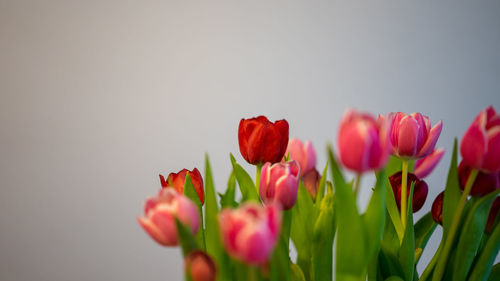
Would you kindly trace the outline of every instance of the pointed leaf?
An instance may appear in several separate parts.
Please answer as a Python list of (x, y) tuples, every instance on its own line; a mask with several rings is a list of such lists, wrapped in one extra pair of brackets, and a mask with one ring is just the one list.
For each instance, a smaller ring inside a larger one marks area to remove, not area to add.
[(363, 216), (363, 220), (365, 228), (367, 233), (368, 249), (366, 254), (370, 260), (372, 259), (374, 254), (378, 251), (384, 230), (385, 224), (386, 213), (385, 212), (385, 190), (385, 171), (383, 170), (378, 173), (376, 184), (366, 211)]
[(260, 202), (259, 196), (256, 189), (256, 186), (253, 181), (249, 174), (237, 163), (232, 153), (230, 156), (234, 172), (244, 201), (253, 201)]
[(478, 259), (473, 268), (468, 281), (484, 281), (488, 279), (489, 272), (491, 269), (497, 255), (500, 249), (500, 225), (497, 225), (494, 229)]
[[(415, 247), (416, 249), (420, 248), (420, 249), (424, 250), (427, 243), (435, 229), (437, 225), (434, 221), (430, 212), (429, 212), (421, 218), (415, 225), (414, 227), (415, 233)], [(418, 263), (418, 258), (417, 261)]]
[[(403, 239), (399, 253), (399, 259), (401, 263), (402, 267), (404, 271), (405, 280), (413, 280), (414, 275), (415, 255), (415, 246), (414, 233), (412, 200), (408, 200), (407, 219), (407, 223), (405, 231), (405, 235)], [(413, 198), (414, 186), (414, 182), (412, 182), (408, 198)]]
[(334, 211), (334, 197), (332, 193), (328, 192), (323, 199), (321, 203), (320, 212), (315, 224), (314, 229), (312, 259), (314, 276), (314, 280), (332, 280), (333, 270), (333, 242), (335, 234)]
[(189, 174), (187, 174), (185, 180), (183, 194), (194, 202), (197, 207), (199, 213), (200, 219), (200, 231), (196, 234), (196, 238), (199, 244), (202, 248), (205, 251), (206, 247), (204, 232), (204, 222), (202, 209), (202, 205), (197, 193), (193, 185)]
[(327, 162), (324, 169), (320, 179), (316, 201), (316, 205), (319, 207), (320, 207), (322, 199), (323, 199), (325, 193), (325, 189), (327, 176), (328, 162)]
[(233, 207), (233, 208), (238, 206), (237, 202), (235, 200), (236, 180), (234, 170), (233, 170), (230, 175), (229, 180), (228, 178), (227, 188), (225, 194), (221, 196), (221, 209), (228, 207)]
[(457, 161), (457, 138), (454, 141), (454, 146), (448, 174), (448, 177), (443, 199), (443, 236), (443, 240), (444, 240), (450, 228), (457, 208), (461, 193), (458, 180)]
[(192, 251), (196, 249), (200, 249), (190, 229), (183, 224), (178, 218), (175, 218), (176, 222), (177, 230), (179, 241), (180, 244), (183, 252), (183, 255), (186, 256)]

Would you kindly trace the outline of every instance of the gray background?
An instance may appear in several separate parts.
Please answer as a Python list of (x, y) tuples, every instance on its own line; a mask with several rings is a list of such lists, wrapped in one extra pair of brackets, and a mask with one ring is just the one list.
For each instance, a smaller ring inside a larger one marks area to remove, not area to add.
[[(228, 154), (232, 152), (242, 161), (237, 144), (237, 128), (240, 118), (265, 114), (273, 120), (287, 118), (291, 136), (311, 139), (319, 152), (318, 167), (325, 164), (324, 144), (335, 139), (339, 120), (344, 110), (350, 106), (376, 113), (420, 111), (430, 116), (433, 123), (442, 118), (445, 126), (438, 145), (450, 149), (454, 136), (461, 136), (476, 113), (490, 103), (500, 110), (500, 1), (416, 1), (412, 2), (390, 1), (365, 3), (330, 1), (250, 1), (246, 2), (228, 1), (12, 1), (0, 0), (0, 280), (181, 280), (182, 262), (179, 249), (158, 247), (137, 225), (136, 216), (142, 213), (143, 200), (159, 189), (158, 174), (193, 167), (203, 168), (203, 153), (210, 152), (218, 190), (223, 190), (230, 169)], [(444, 161), (429, 178), (430, 193), (424, 209), (429, 209), (433, 199), (444, 186), (444, 173), (450, 157), (448, 152)], [(359, 203), (363, 207), (369, 195), (367, 178)], [(440, 234), (439, 230), (430, 243), (434, 250)], [(427, 250), (422, 262), (430, 260)]]

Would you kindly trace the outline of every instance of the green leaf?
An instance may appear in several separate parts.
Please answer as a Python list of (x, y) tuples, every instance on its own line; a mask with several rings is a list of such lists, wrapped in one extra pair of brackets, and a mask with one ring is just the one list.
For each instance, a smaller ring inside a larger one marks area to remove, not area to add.
[(196, 192), (191, 180), (189, 173), (186, 175), (184, 187), (183, 194), (194, 202), (197, 207), (199, 213), (200, 219), (200, 231), (196, 234), (196, 238), (199, 244), (202, 245), (202, 249), (206, 251), (205, 235), (204, 237), (203, 218), (202, 205), (197, 193)]
[(294, 281), (305, 281), (305, 277), (304, 274), (301, 269), (297, 264), (292, 263), (290, 264), (291, 274), (291, 280)]
[[(415, 233), (415, 247), (416, 249), (420, 248), (420, 249), (424, 250), (428, 241), (432, 235), (437, 225), (434, 221), (430, 212), (429, 212), (423, 216), (415, 225), (414, 227)], [(415, 262), (418, 262), (418, 258), (417, 261)]]
[(404, 281), (403, 279), (398, 276), (392, 276), (386, 279), (384, 280), (387, 281)]
[(333, 243), (335, 234), (334, 197), (332, 192), (328, 192), (323, 199), (321, 203), (319, 215), (314, 227), (314, 229), (312, 259), (314, 280), (332, 280), (333, 274)]
[(403, 240), (401, 247), (399, 251), (399, 259), (403, 269), (404, 273), (405, 280), (413, 280), (414, 275), (415, 255), (415, 246), (414, 233), (412, 200), (413, 196), (414, 188), (414, 182), (412, 182), (408, 198), (411, 198), (408, 200), (407, 219), (407, 223)]
[(448, 232), (451, 226), (461, 195), (458, 178), (457, 163), (457, 139), (455, 139), (454, 144), (452, 158), (450, 164), (446, 186), (443, 199), (443, 238), (441, 239), (445, 240)]
[(492, 267), (491, 271), (487, 280), (490, 281), (496, 281), (500, 280), (500, 263), (497, 263)]
[(394, 253), (389, 249), (385, 248), (383, 243), (380, 252), (379, 250), (378, 261), (379, 269), (381, 273), (382, 277), (387, 277), (396, 275), (401, 277), (404, 276), (403, 270), (400, 263), (398, 258), (395, 253)]
[(198, 245), (190, 229), (186, 226), (177, 218), (175, 218), (177, 228), (177, 232), (179, 240), (183, 253), (184, 256), (188, 255), (190, 252), (196, 249), (199, 249)]
[(323, 173), (322, 173), (319, 185), (318, 190), (316, 201), (316, 205), (319, 207), (320, 207), (322, 199), (323, 199), (325, 193), (325, 189), (327, 176), (328, 162), (327, 162), (324, 169), (323, 168)]
[(283, 280), (288, 281), (291, 279), (290, 270), (289, 246), (290, 226), (292, 219), (292, 210), (286, 210), (282, 212), (282, 229), (278, 243), (278, 244), (274, 250), (271, 260), (271, 281), (278, 281)]
[(253, 201), (260, 202), (259, 196), (256, 189), (256, 186), (253, 181), (249, 174), (237, 163), (233, 155), (230, 153), (230, 157), (235, 175), (239, 185), (241, 193), (242, 193), (243, 201)]
[(336, 263), (336, 280), (350, 279), (356, 276), (359, 280), (365, 273), (369, 259), (366, 254), (367, 244), (364, 225), (358, 211), (355, 195), (349, 185), (347, 185), (336, 161), (331, 146), (328, 146), (328, 159), (334, 183), (335, 191), (335, 216), (337, 224)]
[(399, 158), (395, 156), (390, 156), (385, 168), (387, 177), (391, 176), (397, 172), (401, 171), (402, 169), (402, 160)]
[(383, 170), (378, 173), (376, 184), (369, 203), (366, 211), (362, 218), (363, 220), (367, 235), (368, 247), (366, 254), (371, 261), (374, 254), (378, 251), (384, 231), (385, 221), (386, 217), (385, 208), (385, 176), (385, 171)]
[(400, 215), (391, 185), (387, 177), (385, 177), (385, 185), (386, 193), (385, 191), (386, 199), (386, 205), (387, 211), (388, 213), (400, 242), (401, 243), (402, 243), (404, 235), (404, 231), (402, 224)]
[(228, 178), (227, 188), (225, 194), (221, 196), (221, 209), (228, 207), (230, 207), (234, 208), (238, 206), (237, 201), (236, 203), (235, 198), (236, 180), (234, 170), (233, 170), (230, 175), (229, 180)]
[(487, 280), (489, 272), (492, 267), (494, 261), (500, 249), (500, 225), (497, 225), (494, 229), (478, 259), (473, 268), (470, 276), (468, 280), (473, 281), (483, 280)]
[(456, 248), (457, 252), (455, 256), (460, 257), (454, 260), (453, 275), (453, 280), (465, 280), (468, 274), (479, 246), (485, 227), (490, 208), (495, 197), (499, 194), (500, 190), (496, 190), (478, 200), (471, 208), (463, 225), (463, 229), (466, 230), (459, 233), (459, 237), (458, 244)]

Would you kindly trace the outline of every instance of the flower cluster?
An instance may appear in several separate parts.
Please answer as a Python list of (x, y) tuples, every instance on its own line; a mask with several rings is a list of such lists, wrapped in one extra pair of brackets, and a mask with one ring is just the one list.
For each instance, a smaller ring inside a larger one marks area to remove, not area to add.
[[(337, 137), (338, 159), (334, 154), (332, 146), (328, 146), (328, 162), (320, 174), (317, 168), (317, 154), (312, 142), (289, 137), (289, 125), (286, 120), (270, 121), (264, 116), (240, 120), (238, 128), (238, 143), (242, 158), (255, 167), (255, 181), (231, 154), (232, 172), (225, 192), (220, 194), (218, 203), (208, 156), (204, 179), (197, 168), (170, 173), (166, 179), (160, 174), (160, 192), (145, 202), (144, 217), (138, 217), (139, 224), (158, 244), (169, 247), (180, 245), (185, 258), (185, 273), (188, 280), (332, 280), (334, 243), (336, 239), (336, 280), (376, 280), (486, 280), (492, 269), (492, 262), (500, 247), (500, 209), (500, 132), (500, 115), (490, 106), (479, 113), (459, 143), (462, 160), (458, 165), (457, 141), (453, 150), (446, 187), (435, 199), (430, 210), (416, 223), (412, 214), (423, 210), (430, 187), (424, 180), (437, 166), (445, 154), (444, 148), (435, 148), (444, 124), (440, 121), (432, 126), (429, 118), (419, 113), (408, 114), (400, 112), (377, 116), (351, 109), (342, 116)], [(415, 269), (421, 254), (437, 225), (442, 225), (444, 232), (439, 250), (420, 276)], [(375, 173), (376, 181), (365, 213), (360, 213), (356, 201), (361, 179), (366, 173)], [(296, 262), (289, 258), (291, 241), (297, 252)], [(343, 167), (355, 173), (354, 179), (348, 180), (343, 173)], [(332, 177), (326, 176), (329, 169)]]

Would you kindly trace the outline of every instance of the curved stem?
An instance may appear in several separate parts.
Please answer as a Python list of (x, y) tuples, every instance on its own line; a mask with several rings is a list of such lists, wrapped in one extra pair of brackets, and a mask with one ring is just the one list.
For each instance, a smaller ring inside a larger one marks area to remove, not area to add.
[(401, 207), (401, 218), (403, 229), (407, 228), (406, 227), (407, 211), (407, 202), (408, 198), (407, 191), (407, 184), (408, 164), (408, 160), (404, 159), (402, 161), (402, 172), (401, 193), (400, 203)]
[(439, 258), (432, 280), (441, 280), (445, 270), (448, 257), (450, 251), (453, 244), (456, 232), (458, 228), (464, 207), (473, 184), (475, 180), (478, 173), (478, 169), (473, 169), (470, 174), (463, 192), (458, 203), (452, 223), (446, 239), (442, 253)]

